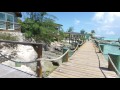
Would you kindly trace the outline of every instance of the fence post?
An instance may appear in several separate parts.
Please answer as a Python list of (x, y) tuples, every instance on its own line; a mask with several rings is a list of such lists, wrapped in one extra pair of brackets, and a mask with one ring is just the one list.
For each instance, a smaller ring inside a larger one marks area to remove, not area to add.
[[(68, 62), (68, 51), (65, 55), (64, 57), (63, 55), (63, 58), (62, 62)], [(69, 49), (67, 48), (63, 48), (63, 54)]]
[[(104, 45), (100, 45), (101, 51), (100, 51), (100, 48), (99, 51), (101, 53), (103, 52), (104, 53)], [(102, 51), (102, 52), (101, 51)]]
[[(35, 45), (33, 45), (33, 47), (37, 53), (38, 55), (37, 59), (40, 58), (42, 58), (42, 44), (37, 46)], [(41, 61), (37, 61), (36, 71), (37, 75), (37, 77), (42, 77), (42, 70)]]
[[(42, 70), (41, 61), (38, 61), (37, 64), (37, 75), (38, 77), (42, 77)], [(37, 49), (38, 57), (38, 58), (42, 58), (42, 44), (38, 46), (38, 51)]]

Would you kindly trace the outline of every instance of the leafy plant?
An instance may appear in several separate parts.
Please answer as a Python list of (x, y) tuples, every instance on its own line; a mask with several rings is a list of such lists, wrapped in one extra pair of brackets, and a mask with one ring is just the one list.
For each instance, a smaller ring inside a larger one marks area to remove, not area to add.
[[(53, 17), (54, 16), (48, 14), (49, 13), (43, 12), (29, 12), (28, 14), (30, 18), (26, 18), (25, 21), (24, 20), (21, 24), (22, 28), (22, 32), (26, 34), (25, 35), (26, 39), (31, 39), (32, 41), (32, 37), (36, 42), (40, 43), (38, 42), (45, 42), (46, 44), (50, 44), (50, 42), (60, 39), (58, 40), (62, 40), (64, 37), (64, 35), (63, 30), (59, 30), (59, 31), (56, 29), (58, 25), (57, 23), (56, 25), (54, 18), (55, 18), (57, 17)], [(51, 17), (49, 16), (53, 16)], [(59, 32), (59, 36), (58, 34)]]

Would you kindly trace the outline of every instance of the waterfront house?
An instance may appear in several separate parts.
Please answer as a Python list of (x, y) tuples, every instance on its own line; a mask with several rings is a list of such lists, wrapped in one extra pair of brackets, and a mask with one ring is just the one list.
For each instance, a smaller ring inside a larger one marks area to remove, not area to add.
[(17, 31), (17, 32), (21, 31), (21, 27), (19, 23), (17, 23), (18, 17), (22, 17), (22, 16), (21, 12), (0, 12), (0, 31), (5, 31), (6, 33), (6, 31), (10, 32), (13, 31)]

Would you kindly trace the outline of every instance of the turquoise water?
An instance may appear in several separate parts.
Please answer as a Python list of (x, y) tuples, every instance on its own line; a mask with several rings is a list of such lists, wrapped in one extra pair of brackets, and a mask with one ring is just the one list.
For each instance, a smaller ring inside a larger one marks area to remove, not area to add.
[[(111, 54), (120, 55), (120, 53), (119, 46), (110, 45), (104, 44), (104, 53), (107, 60), (107, 55), (106, 54), (110, 53)], [(120, 36), (113, 36), (109, 37), (105, 37), (104, 40), (118, 40), (118, 39)], [(115, 44), (120, 44), (118, 42)]]
[(120, 36), (113, 36), (109, 37), (105, 37), (104, 40), (118, 40), (118, 39)]
[(111, 54), (120, 55), (120, 51), (119, 46), (109, 45), (105, 44), (107, 45), (103, 44), (99, 44), (102, 45), (104, 45), (104, 48), (103, 52), (106, 59), (107, 61), (108, 59), (108, 53)]

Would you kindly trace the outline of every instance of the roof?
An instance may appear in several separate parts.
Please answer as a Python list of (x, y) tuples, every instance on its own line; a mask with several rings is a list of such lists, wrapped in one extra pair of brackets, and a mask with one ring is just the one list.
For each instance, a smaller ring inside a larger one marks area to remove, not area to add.
[(71, 34), (78, 35), (79, 34), (80, 36), (80, 33), (76, 32), (64, 32), (67, 34)]
[(64, 26), (61, 24), (56, 24), (59, 26)]
[(13, 12), (15, 13), (17, 17), (22, 17), (22, 16), (21, 12)]

